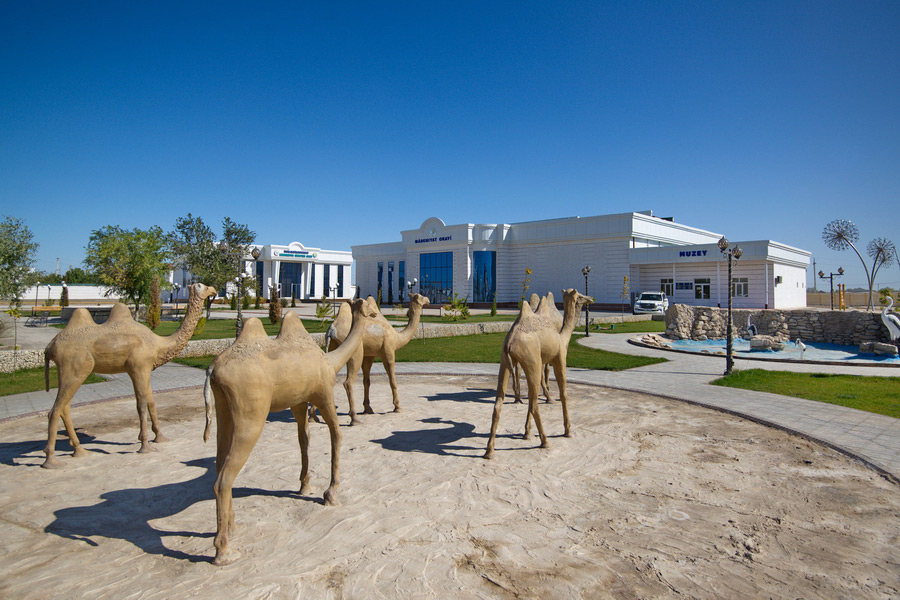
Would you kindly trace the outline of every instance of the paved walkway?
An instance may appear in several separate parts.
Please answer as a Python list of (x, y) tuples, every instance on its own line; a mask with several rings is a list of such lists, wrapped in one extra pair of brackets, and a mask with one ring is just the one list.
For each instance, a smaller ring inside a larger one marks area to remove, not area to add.
[[(596, 334), (580, 340), (586, 346), (625, 353), (664, 357), (667, 362), (620, 372), (610, 372), (568, 368), (569, 382), (603, 386), (658, 395), (720, 410), (808, 437), (857, 458), (883, 474), (900, 481), (900, 420), (829, 404), (771, 394), (708, 385), (711, 381), (721, 376), (725, 361), (724, 357), (693, 355), (639, 347), (628, 343), (629, 334)], [(845, 373), (869, 376), (900, 377), (900, 368), (841, 365), (818, 365), (735, 359), (735, 369), (757, 368), (806, 372)], [(155, 393), (202, 386), (206, 375), (203, 370), (170, 363), (154, 371), (151, 381)], [(0, 398), (0, 421), (48, 411), (55, 398), (55, 392), (41, 391)], [(446, 363), (398, 363), (398, 374), (432, 374), (497, 376), (498, 367), (494, 364)], [(128, 375), (113, 375), (110, 381), (81, 387), (73, 400), (74, 405), (132, 396), (133, 390)], [(24, 336), (36, 347), (44, 347), (58, 330), (50, 328), (22, 328), (32, 330)], [(384, 373), (377, 366), (375, 374)], [(20, 328), (20, 344), (24, 344)]]

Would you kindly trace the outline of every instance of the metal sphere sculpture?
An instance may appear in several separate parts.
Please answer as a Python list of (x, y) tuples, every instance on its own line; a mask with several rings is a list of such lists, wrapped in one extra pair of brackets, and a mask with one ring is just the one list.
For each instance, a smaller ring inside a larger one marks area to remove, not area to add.
[(867, 255), (873, 259), (875, 265), (891, 265), (897, 257), (897, 251), (893, 241), (880, 237), (872, 240), (867, 246)]
[(824, 229), (822, 235), (824, 243), (831, 249), (838, 251), (842, 251), (852, 247), (855, 251), (855, 244), (859, 239), (859, 232), (857, 226), (848, 220), (842, 219), (837, 219), (827, 224)]

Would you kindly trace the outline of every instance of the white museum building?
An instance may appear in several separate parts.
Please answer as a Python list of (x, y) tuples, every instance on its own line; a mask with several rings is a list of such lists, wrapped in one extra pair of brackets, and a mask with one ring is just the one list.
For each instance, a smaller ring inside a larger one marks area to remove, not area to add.
[[(271, 285), (277, 283), (280, 297), (301, 300), (318, 300), (325, 296), (332, 299), (346, 299), (355, 297), (356, 290), (351, 281), (352, 255), (349, 251), (327, 250), (305, 246), (299, 242), (293, 242), (287, 245), (250, 245), (251, 252), (258, 251), (256, 259), (250, 255), (244, 257), (243, 266), (247, 277), (255, 276), (263, 297), (269, 298)], [(187, 288), (192, 281), (190, 272), (175, 270), (169, 283), (178, 284), (177, 299), (187, 298)], [(228, 293), (233, 293), (233, 284), (229, 284)], [(220, 290), (220, 296), (226, 291)]]
[[(403, 302), (410, 291), (424, 293), (433, 303), (445, 302), (456, 294), (474, 304), (490, 304), (494, 299), (503, 306), (520, 301), (526, 280), (528, 287), (525, 297), (552, 291), (559, 303), (562, 289), (573, 287), (592, 296), (600, 308), (617, 309), (632, 305), (634, 296), (644, 291), (665, 291), (672, 303), (712, 306), (728, 304), (728, 263), (716, 244), (723, 235), (654, 216), (651, 211), (502, 224), (445, 224), (440, 218), (430, 217), (417, 228), (400, 232), (400, 241), (352, 246), (352, 256), (356, 266), (356, 285), (362, 297), (381, 294), (382, 303)], [(797, 308), (806, 306), (806, 275), (811, 253), (773, 240), (728, 242), (744, 250), (740, 259), (733, 262), (733, 306), (744, 308)], [(584, 267), (590, 267), (586, 282)]]

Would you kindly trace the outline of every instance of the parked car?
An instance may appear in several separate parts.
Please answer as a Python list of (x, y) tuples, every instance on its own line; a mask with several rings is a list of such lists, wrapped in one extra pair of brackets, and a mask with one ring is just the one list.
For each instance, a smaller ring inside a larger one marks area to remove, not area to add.
[(664, 314), (670, 304), (664, 292), (642, 292), (636, 300), (633, 309), (633, 314)]

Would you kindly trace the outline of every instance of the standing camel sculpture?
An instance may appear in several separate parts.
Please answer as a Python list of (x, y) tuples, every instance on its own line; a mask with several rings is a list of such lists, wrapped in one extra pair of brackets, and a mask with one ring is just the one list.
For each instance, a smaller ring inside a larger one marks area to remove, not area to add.
[[(548, 292), (547, 296), (540, 298), (536, 293), (532, 293), (529, 302), (530, 307), (534, 310), (537, 316), (541, 317), (548, 316), (554, 321), (554, 325), (557, 329), (561, 328), (563, 321), (563, 316), (556, 307), (552, 292)], [(519, 365), (515, 363), (512, 380), (513, 388), (515, 399), (514, 403), (521, 403), (521, 381)], [(547, 403), (552, 402), (549, 385), (549, 365), (545, 364), (542, 371), (541, 388)]]
[[(346, 377), (343, 384), (348, 399), (351, 425), (359, 423), (355, 409), (353, 386), (361, 365), (363, 371), (364, 393), (364, 414), (374, 414), (370, 404), (370, 371), (375, 359), (380, 358), (387, 374), (392, 392), (394, 412), (401, 412), (395, 374), (395, 353), (413, 338), (419, 323), (422, 309), (429, 304), (429, 299), (422, 295), (414, 293), (409, 295), (409, 318), (407, 326), (401, 331), (395, 330), (380, 312), (374, 299), (370, 296), (365, 300), (376, 315), (367, 326), (362, 343), (347, 363)], [(346, 304), (342, 304), (338, 314), (326, 333), (325, 346), (329, 352), (339, 347), (347, 336), (350, 328), (350, 315)]]
[(169, 336), (159, 336), (144, 325), (135, 321), (128, 307), (121, 303), (113, 305), (108, 319), (102, 324), (96, 324), (85, 307), (76, 309), (65, 329), (54, 337), (45, 350), (45, 385), (49, 392), (49, 361), (55, 362), (58, 368), (59, 388), (54, 404), (48, 416), (48, 441), (45, 449), (46, 459), (41, 467), (50, 468), (62, 466), (54, 456), (59, 418), (61, 417), (75, 456), (81, 456), (87, 452), (81, 447), (70, 417), (70, 405), (72, 398), (90, 373), (114, 374), (126, 372), (132, 380), (140, 423), (140, 454), (152, 450), (148, 442), (147, 419), (148, 412), (155, 442), (167, 441), (160, 431), (150, 380), (151, 372), (176, 356), (185, 348), (193, 333), (202, 311), (204, 300), (216, 293), (215, 288), (198, 283), (190, 286), (187, 312), (178, 330)]
[(363, 331), (368, 321), (364, 300), (355, 300), (353, 308), (352, 327), (344, 345), (337, 351), (325, 354), (304, 328), (301, 320), (292, 312), (286, 313), (278, 335), (274, 340), (268, 337), (259, 318), (249, 318), (234, 344), (217, 357), (208, 369), (204, 393), (207, 417), (203, 440), (208, 440), (211, 423), (210, 388), (214, 395), (217, 425), (216, 480), (214, 487), (217, 510), (217, 533), (214, 541), (216, 566), (227, 564), (239, 557), (239, 553), (228, 551), (229, 536), (235, 526), (232, 496), (233, 483), (259, 438), (268, 414), (290, 408), (297, 423), (301, 456), (300, 495), (309, 489), (309, 426), (307, 416), (309, 404), (318, 408), (329, 428), (331, 444), (331, 482), (324, 494), (325, 505), (336, 505), (341, 437), (333, 396), (336, 375), (362, 342)]
[(563, 290), (564, 311), (562, 328), (558, 329), (550, 316), (536, 314), (528, 304), (523, 304), (520, 314), (505, 338), (501, 358), (497, 390), (489, 440), (484, 459), (493, 458), (496, 433), (510, 372), (516, 364), (521, 365), (526, 377), (529, 403), (527, 412), (524, 439), (530, 438), (530, 421), (533, 416), (541, 441), (541, 449), (549, 446), (542, 424), (538, 407), (538, 392), (544, 363), (553, 367), (559, 390), (564, 422), (564, 436), (569, 437), (571, 433), (567, 404), (566, 366), (567, 348), (581, 307), (592, 300), (573, 289)]

